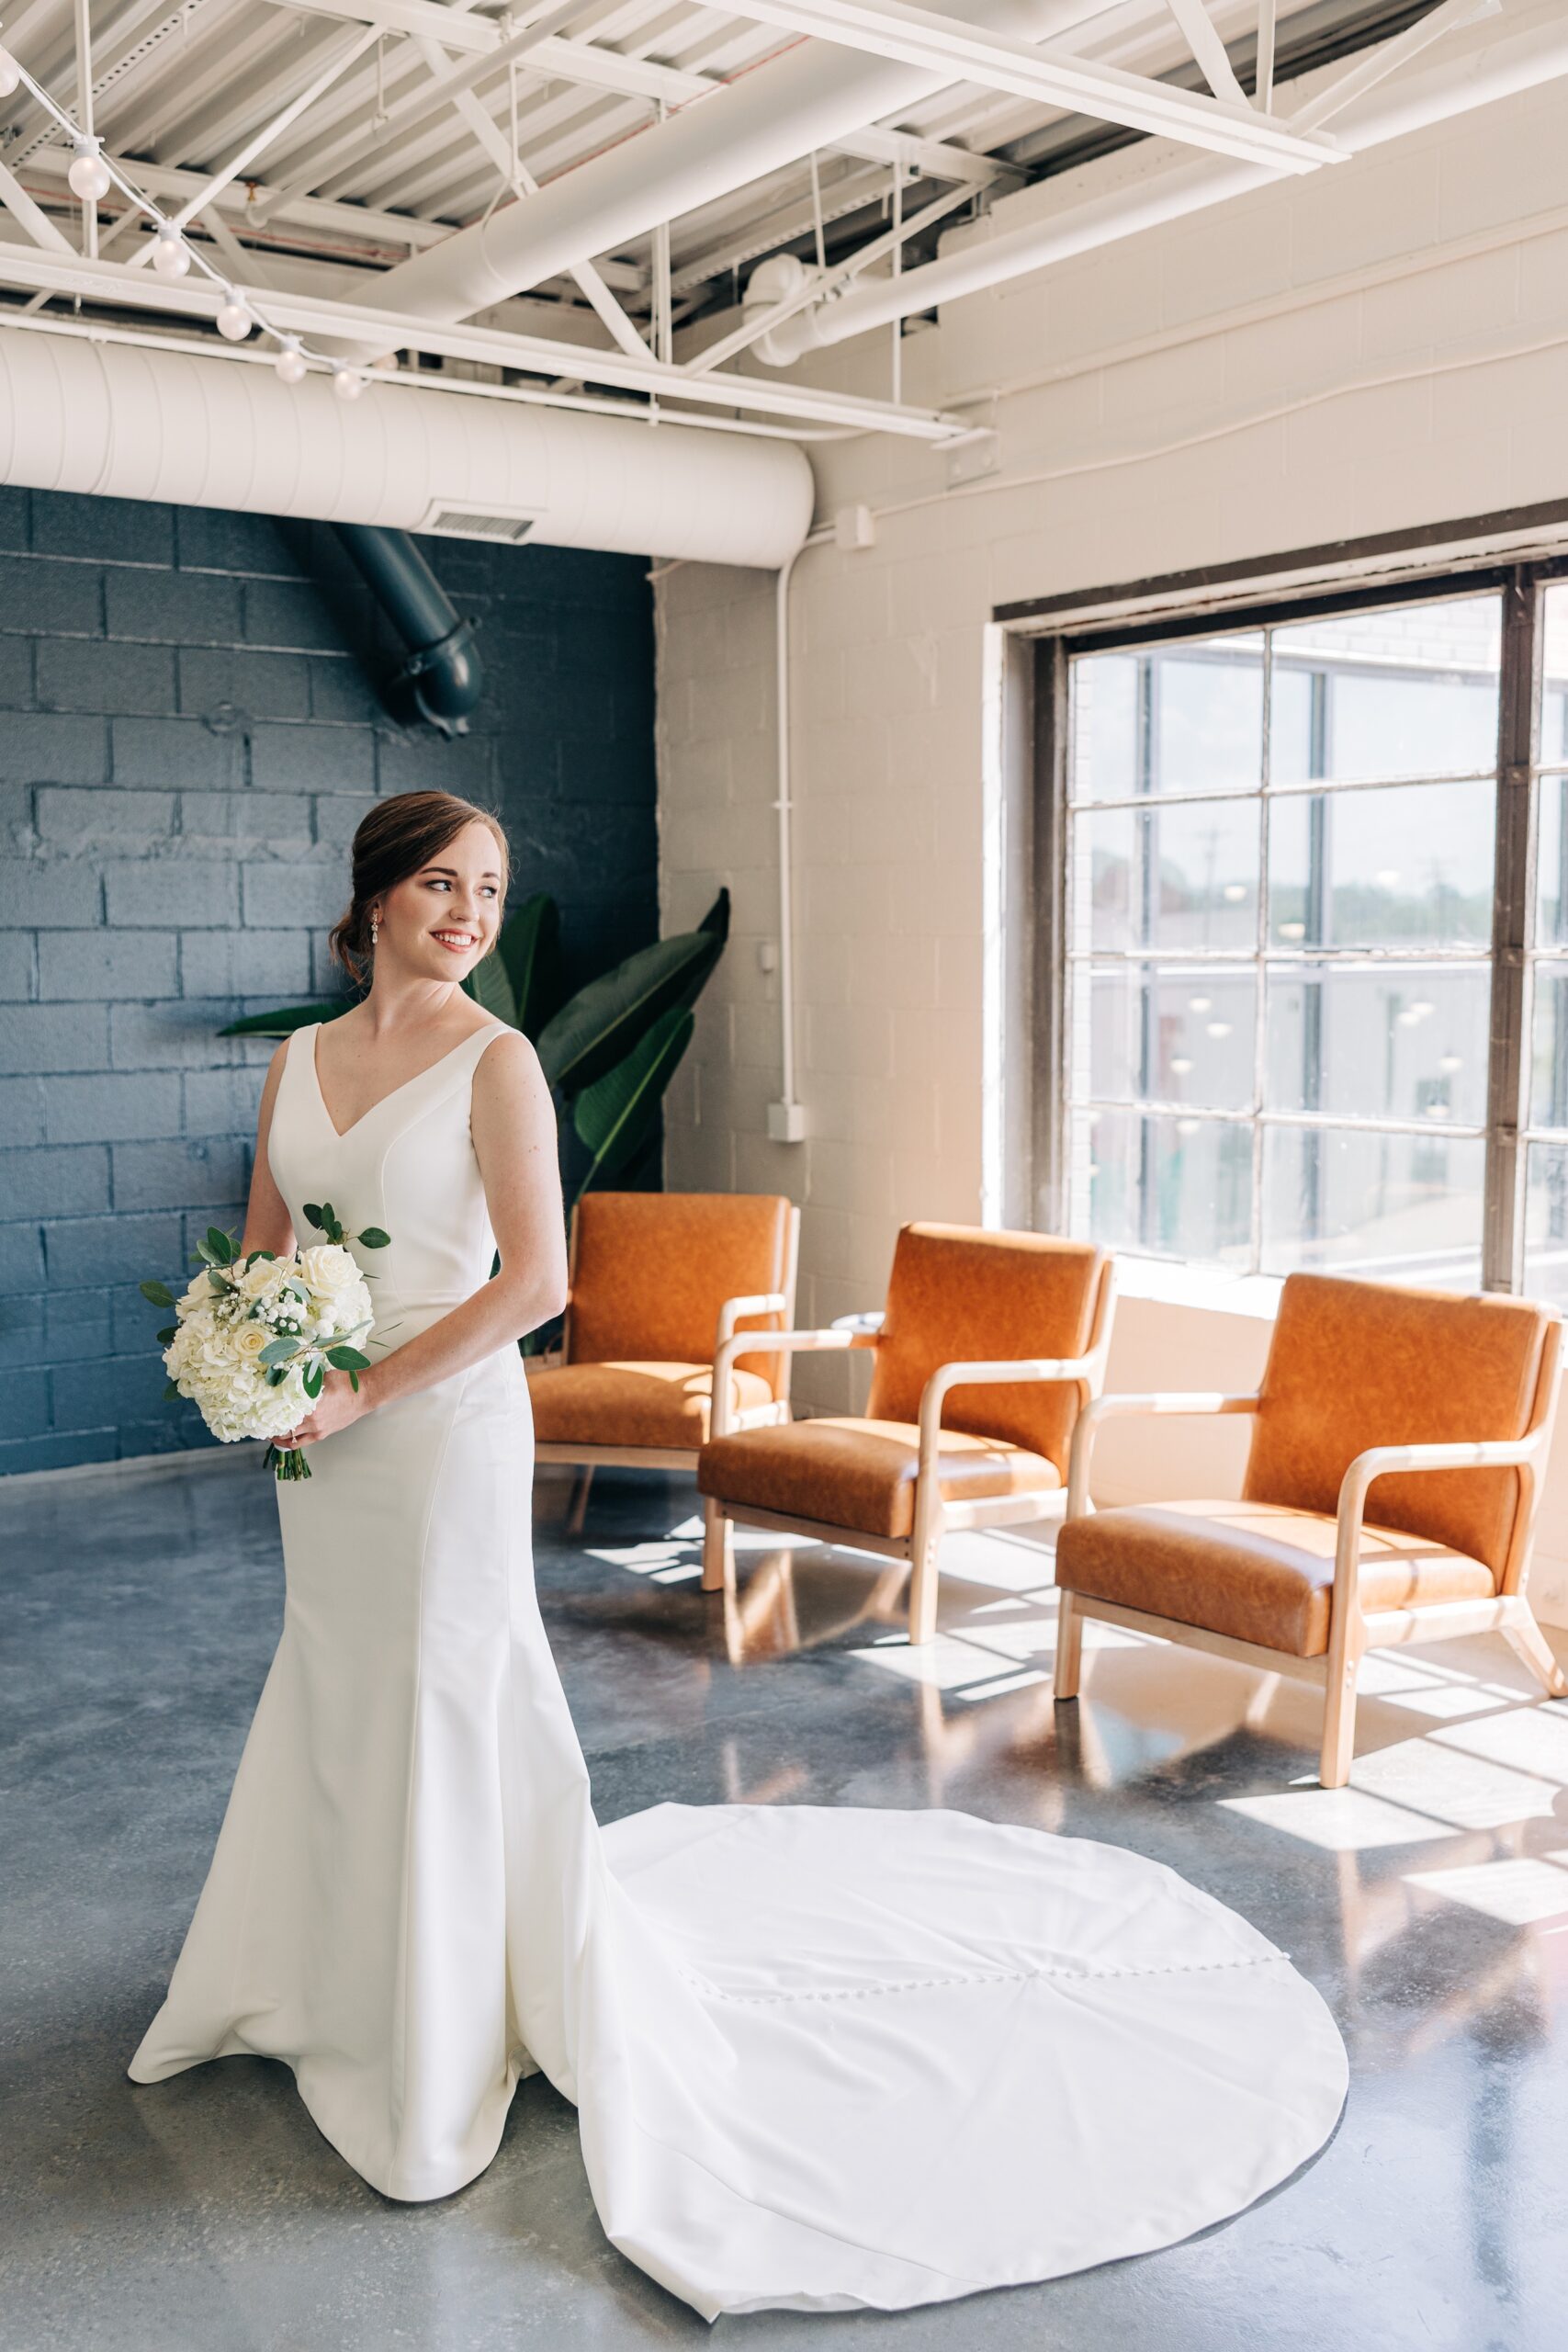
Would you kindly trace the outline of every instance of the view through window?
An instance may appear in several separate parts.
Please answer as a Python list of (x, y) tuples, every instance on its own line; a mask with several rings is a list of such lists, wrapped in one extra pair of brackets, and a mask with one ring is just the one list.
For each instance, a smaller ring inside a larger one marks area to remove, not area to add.
[(1532, 1030), (1525, 1097), (1519, 1233), (1506, 1275), (1541, 1295), (1568, 1299), (1568, 585), (1532, 589), (1522, 644), (1503, 587), (1490, 586), (1075, 655), (1068, 662), (1066, 947), (1067, 1194), (1072, 1229), (1131, 1250), (1277, 1274), (1305, 1266), (1464, 1289), (1499, 1277), (1484, 1261), (1488, 1185), (1519, 1164), (1488, 1148), (1499, 1114), (1488, 1075), (1500, 1004), (1492, 964), (1502, 708), (1513, 661), (1541, 677), (1533, 726), (1536, 869), (1523, 1001)]

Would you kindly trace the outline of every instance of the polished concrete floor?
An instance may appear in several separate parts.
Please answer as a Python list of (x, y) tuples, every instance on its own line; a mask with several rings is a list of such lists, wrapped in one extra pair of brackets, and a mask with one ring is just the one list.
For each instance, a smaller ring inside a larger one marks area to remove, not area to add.
[[(960, 1540), (950, 1548), (940, 1642), (914, 1654), (875, 1562), (815, 1550), (748, 1550), (730, 1615), (698, 1590), (690, 1485), (602, 1474), (582, 1539), (561, 1534), (562, 1489), (539, 1494), (543, 1605), (606, 1820), (660, 1799), (941, 1805), (1130, 1846), (1176, 1866), (1286, 1948), (1333, 2003), (1352, 2055), (1352, 2092), (1336, 2139), (1304, 2173), (1232, 2222), (1173, 2249), (1063, 2280), (900, 2317), (767, 2315), (719, 2324), (723, 2337), (755, 2347), (1052, 2347), (1052, 2352), (1546, 2352), (1568, 2343), (1568, 1705), (1543, 1706), (1501, 1643), (1433, 1650), (1372, 1666), (1352, 1788), (1327, 1794), (1314, 1785), (1311, 1700), (1290, 1685), (1117, 1634), (1092, 1647), (1082, 1703), (1054, 1711), (1049, 1555), (1018, 1536)], [(703, 2324), (608, 2248), (594, 2222), (570, 2109), (537, 2078), (524, 2086), (492, 2169), (443, 2205), (396, 2208), (363, 2186), (314, 2132), (282, 2066), (232, 2058), (153, 2088), (132, 2088), (122, 2068), (155, 2004), (193, 1904), (279, 1621), (282, 1588), (271, 1495), (254, 1463), (219, 1457), (0, 1487), (0, 1635), (5, 1646), (0, 1939), (0, 2346), (4, 2352), (387, 2352), (699, 2345)]]

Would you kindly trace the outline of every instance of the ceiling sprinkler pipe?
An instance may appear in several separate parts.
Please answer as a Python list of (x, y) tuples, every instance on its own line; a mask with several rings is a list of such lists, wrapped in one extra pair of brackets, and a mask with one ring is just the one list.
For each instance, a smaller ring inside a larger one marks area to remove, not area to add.
[(334, 526), (343, 546), (408, 649), (409, 657), (392, 683), (391, 698), (395, 711), (412, 706), (421, 717), (448, 737), (468, 732), (468, 718), (483, 693), (483, 668), (474, 646), (474, 624), (459, 617), (418, 546), (406, 531), (365, 525), (341, 524)]
[[(1216, 156), (1191, 162), (989, 238), (973, 238), (929, 264), (849, 290), (781, 322), (755, 348), (770, 366), (791, 366), (805, 355), (1155, 228), (1278, 182), (1278, 174), (1265, 166)], [(1533, 19), (1496, 34), (1487, 28), (1477, 45), (1417, 74), (1404, 74), (1360, 96), (1325, 126), (1353, 154), (1568, 74), (1568, 17), (1558, 0), (1531, 11)]]

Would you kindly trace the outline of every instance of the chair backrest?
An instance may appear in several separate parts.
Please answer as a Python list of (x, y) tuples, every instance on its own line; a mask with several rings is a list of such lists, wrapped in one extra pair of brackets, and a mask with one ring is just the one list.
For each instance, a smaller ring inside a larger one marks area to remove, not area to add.
[[(644, 1361), (712, 1363), (720, 1308), (730, 1297), (793, 1290), (795, 1211), (784, 1195), (588, 1192), (573, 1214), (571, 1288), (565, 1351), (568, 1362)], [(777, 1354), (739, 1358), (740, 1365), (767, 1378), (775, 1397), (783, 1393), (787, 1357)], [(787, 1316), (774, 1314), (754, 1327), (760, 1330), (787, 1328)]]
[[(1461, 1295), (1297, 1272), (1284, 1283), (1261, 1392), (1244, 1490), (1246, 1498), (1333, 1514), (1344, 1474), (1356, 1455), (1376, 1445), (1520, 1439), (1526, 1435), (1562, 1325), (1551, 1311), (1529, 1302), (1495, 1295)], [(1506, 1468), (1407, 1473), (1375, 1481), (1367, 1498), (1366, 1521), (1426, 1538), (1477, 1558), (1503, 1577), (1529, 1485), (1518, 1468)]]
[[(1097, 1246), (1039, 1235), (920, 1223), (904, 1227), (897, 1237), (867, 1408), (869, 1418), (917, 1420), (922, 1388), (936, 1368), (946, 1362), (1082, 1356), (1089, 1349), (1108, 1260)], [(1066, 1478), (1072, 1431), (1089, 1391), (1088, 1382), (978, 1385), (952, 1390), (943, 1408), (943, 1427), (1006, 1441), (1048, 1456)]]

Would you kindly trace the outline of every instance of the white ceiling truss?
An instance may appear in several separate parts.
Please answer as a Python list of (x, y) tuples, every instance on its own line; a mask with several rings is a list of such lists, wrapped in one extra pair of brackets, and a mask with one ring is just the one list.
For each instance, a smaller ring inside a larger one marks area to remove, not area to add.
[[(474, 396), (551, 401), (802, 435), (882, 431), (941, 442), (969, 430), (966, 418), (822, 390), (729, 366), (779, 318), (931, 254), (940, 226), (1015, 190), (1070, 138), (1152, 136), (1287, 176), (1339, 161), (1330, 119), (1275, 112), (1280, 74), (1401, 32), (1425, 13), (1417, 0), (24, 0), (0, 33), (22, 82), (0, 105), (0, 323), (138, 339), (165, 335), (252, 365), (297, 338), (307, 362), (365, 380), (371, 351), (404, 354), (398, 390), (457, 384)], [(662, 209), (660, 171), (674, 123), (698, 114), (716, 153), (729, 125), (815, 56), (849, 85), (902, 90), (893, 110), (732, 153), (701, 180), (674, 175)], [(483, 310), (441, 309), (442, 252), (512, 247), (610, 174), (642, 158), (648, 156), (642, 213), (603, 251), (570, 250), (555, 235), (549, 276), (513, 271)], [(703, 311), (729, 309), (751, 264), (779, 253), (801, 264), (787, 300), (767, 315), (731, 312), (718, 341), (697, 359), (675, 360), (675, 330)], [(79, 202), (66, 183), (77, 133), (99, 140), (112, 185), (97, 202)], [(238, 288), (257, 334), (236, 348), (210, 333), (227, 291)], [(146, 267), (161, 221), (180, 234), (193, 266), (172, 279)], [(1439, 17), (1483, 14), (1447, 0)]]

